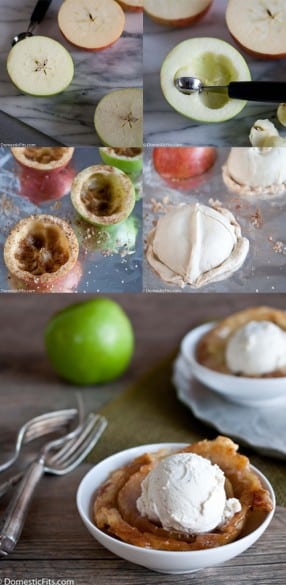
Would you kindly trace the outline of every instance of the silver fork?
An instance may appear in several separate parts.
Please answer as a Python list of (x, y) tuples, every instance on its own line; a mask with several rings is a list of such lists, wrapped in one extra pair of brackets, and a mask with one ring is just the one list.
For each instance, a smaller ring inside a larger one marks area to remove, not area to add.
[(63, 475), (68, 473), (75, 469), (84, 459), (94, 446), (106, 427), (107, 423), (106, 419), (99, 415), (95, 415), (91, 413), (87, 417), (84, 422), (73, 431), (65, 436), (47, 443), (25, 474), (17, 490), (8, 507), (7, 513), (5, 517), (3, 527), (0, 534), (0, 556), (6, 556), (13, 551), (20, 537), (24, 524), (30, 503), (36, 487), (44, 473), (49, 473), (55, 475)]
[(24, 424), (20, 429), (17, 435), (16, 442), (13, 455), (5, 462), (0, 464), (0, 473), (10, 468), (17, 460), (23, 446), (29, 443), (35, 439), (58, 430), (73, 421), (79, 413), (77, 409), (66, 409), (47, 413), (33, 418)]

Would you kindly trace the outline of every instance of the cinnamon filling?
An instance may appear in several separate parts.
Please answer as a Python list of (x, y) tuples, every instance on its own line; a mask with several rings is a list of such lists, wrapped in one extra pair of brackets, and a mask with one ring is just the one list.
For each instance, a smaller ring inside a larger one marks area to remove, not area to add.
[(122, 199), (120, 186), (115, 179), (107, 178), (104, 174), (98, 173), (90, 177), (89, 181), (84, 186), (81, 193), (81, 199), (87, 210), (93, 215), (102, 217), (105, 216), (110, 216), (121, 211), (121, 201)]
[(112, 148), (113, 152), (119, 156), (123, 156), (132, 158), (133, 157), (139, 156), (142, 152), (142, 149), (140, 148), (131, 148), (133, 147), (127, 148), (123, 148), (117, 147), (119, 148)]
[(60, 160), (63, 156), (63, 153), (66, 149), (62, 147), (26, 147), (24, 153), (26, 159), (41, 164), (49, 164), (52, 162)]
[(28, 235), (20, 241), (19, 248), (15, 255), (15, 259), (18, 261), (20, 269), (36, 276), (40, 276), (46, 273), (55, 273), (69, 260), (69, 250), (68, 243), (64, 234), (55, 226), (44, 226), (36, 223), (31, 229)]

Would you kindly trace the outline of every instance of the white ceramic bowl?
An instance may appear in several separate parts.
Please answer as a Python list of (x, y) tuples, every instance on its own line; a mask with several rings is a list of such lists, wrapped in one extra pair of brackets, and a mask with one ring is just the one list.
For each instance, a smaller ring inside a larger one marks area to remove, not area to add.
[(276, 378), (259, 378), (239, 377), (229, 374), (220, 373), (210, 369), (200, 364), (196, 358), (196, 347), (201, 337), (215, 325), (214, 323), (207, 323), (192, 330), (184, 337), (181, 343), (181, 354), (184, 360), (186, 368), (188, 368), (194, 377), (211, 389), (223, 395), (226, 399), (240, 404), (252, 406), (267, 406), (286, 401), (286, 377)]
[(79, 513), (85, 525), (92, 536), (105, 547), (113, 553), (126, 560), (157, 572), (175, 574), (192, 572), (225, 562), (241, 553), (251, 546), (264, 532), (273, 517), (275, 505), (275, 495), (269, 482), (259, 471), (253, 468), (262, 481), (264, 487), (269, 490), (273, 504), (273, 510), (265, 516), (264, 520), (256, 525), (251, 527), (249, 533), (232, 543), (212, 549), (197, 551), (162, 551), (138, 547), (123, 542), (106, 534), (97, 528), (92, 520), (91, 509), (95, 492), (107, 478), (111, 472), (133, 460), (137, 456), (147, 452), (157, 451), (162, 448), (180, 449), (186, 445), (181, 443), (161, 443), (141, 446), (125, 450), (109, 457), (93, 467), (82, 479), (77, 492), (77, 505)]

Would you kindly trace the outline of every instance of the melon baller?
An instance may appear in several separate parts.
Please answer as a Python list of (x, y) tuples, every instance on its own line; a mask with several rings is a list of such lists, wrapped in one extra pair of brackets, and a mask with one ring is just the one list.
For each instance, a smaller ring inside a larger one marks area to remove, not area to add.
[(179, 77), (175, 79), (175, 87), (182, 93), (186, 95), (191, 95), (197, 93), (208, 92), (228, 96), (229, 98), (261, 102), (278, 102), (276, 103), (286, 102), (286, 82), (258, 81), (241, 81), (231, 82), (227, 85), (221, 86), (213, 86), (203, 85), (200, 79), (193, 77)]

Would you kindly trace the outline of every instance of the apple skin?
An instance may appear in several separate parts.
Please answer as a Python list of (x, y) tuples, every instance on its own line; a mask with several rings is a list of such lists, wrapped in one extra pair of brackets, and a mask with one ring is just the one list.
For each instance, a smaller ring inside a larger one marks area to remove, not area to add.
[(173, 181), (183, 181), (204, 173), (214, 164), (217, 156), (217, 152), (215, 147), (199, 147), (155, 147), (153, 150), (153, 163), (155, 168), (159, 175), (166, 179)]
[(27, 198), (32, 202), (36, 204), (53, 200), (59, 199), (70, 192), (71, 186), (76, 173), (76, 171), (71, 167), (67, 167), (57, 172), (43, 174), (43, 172), (34, 171), (20, 166), (18, 175), (20, 182), (20, 195)]
[(229, 33), (235, 42), (239, 47), (241, 49), (247, 54), (253, 57), (260, 59), (265, 59), (271, 61), (282, 59), (286, 57), (286, 53), (276, 54), (268, 54), (254, 51), (250, 49), (244, 45), (233, 35), (229, 29), (228, 28)]
[(134, 6), (127, 4), (122, 0), (117, 0), (118, 2), (124, 10), (131, 12), (143, 12), (144, 8), (143, 6)]
[(208, 6), (202, 11), (195, 15), (188, 18), (179, 19), (173, 20), (169, 20), (161, 18), (156, 17), (151, 14), (145, 10), (146, 14), (155, 22), (159, 24), (166, 25), (166, 26), (182, 28), (187, 27), (195, 23), (203, 18), (209, 10), (212, 4), (212, 2), (210, 2), (209, 6)]
[(72, 293), (77, 287), (82, 277), (83, 272), (82, 267), (78, 260), (71, 270), (65, 275), (59, 278), (55, 277), (54, 281), (49, 283), (50, 284), (44, 283), (34, 284), (25, 282), (12, 275), (9, 276), (10, 284), (14, 290), (23, 291), (27, 291), (41, 293)]

